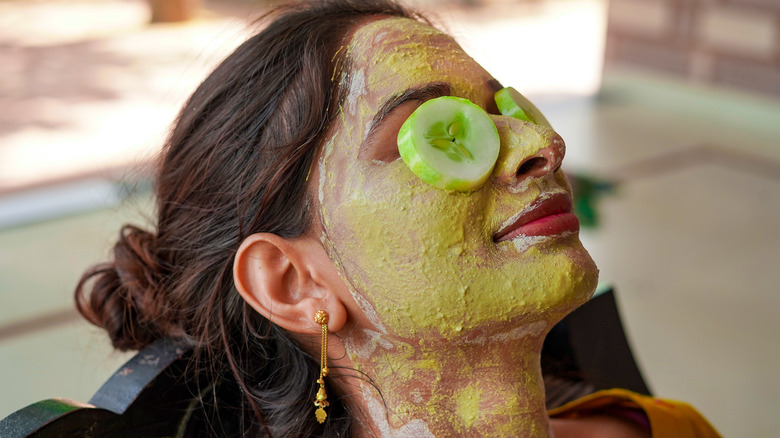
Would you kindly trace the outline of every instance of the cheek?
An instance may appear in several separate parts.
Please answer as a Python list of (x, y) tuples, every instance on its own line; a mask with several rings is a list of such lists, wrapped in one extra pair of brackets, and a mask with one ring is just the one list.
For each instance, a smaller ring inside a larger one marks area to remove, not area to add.
[(369, 264), (379, 267), (394, 265), (412, 269), (422, 261), (446, 249), (456, 252), (462, 249), (467, 235), (473, 236), (481, 232), (481, 222), (469, 219), (480, 216), (484, 208), (478, 198), (453, 195), (432, 188), (415, 177), (401, 160), (396, 161), (380, 166), (369, 166), (356, 172), (349, 173), (338, 197), (333, 198), (338, 202), (328, 202), (330, 208), (325, 208), (333, 226), (329, 231), (329, 237), (343, 255), (349, 254), (351, 259), (362, 265)]
[[(420, 308), (420, 301), (432, 300), (423, 312), (430, 317), (431, 309), (445, 306), (448, 300), (436, 291), (443, 290), (464, 289), (465, 285), (459, 280), (458, 265), (468, 246), (484, 234), (482, 222), (471, 219), (482, 217), (483, 206), (478, 198), (453, 195), (434, 189), (418, 180), (401, 160), (382, 166), (373, 166), (364, 171), (350, 174), (349, 185), (342, 188), (338, 201), (323, 206), (323, 214), (329, 218), (328, 236), (334, 257), (340, 262), (343, 273), (359, 294), (370, 301), (382, 320), (396, 332), (400, 330), (408, 333), (413, 327), (401, 327), (400, 319)], [(419, 320), (414, 326), (428, 325)]]

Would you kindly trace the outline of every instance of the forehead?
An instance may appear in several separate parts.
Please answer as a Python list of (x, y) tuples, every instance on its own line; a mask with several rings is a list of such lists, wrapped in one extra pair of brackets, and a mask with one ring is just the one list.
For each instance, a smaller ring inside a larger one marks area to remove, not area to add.
[(414, 20), (394, 17), (373, 21), (357, 29), (350, 42), (347, 55), (351, 67), (350, 78), (350, 93), (370, 94), (377, 98), (384, 97), (399, 93), (408, 88), (438, 82), (451, 84), (453, 94), (470, 99), (476, 99), (491, 76), (465, 53), (451, 37), (436, 29)]

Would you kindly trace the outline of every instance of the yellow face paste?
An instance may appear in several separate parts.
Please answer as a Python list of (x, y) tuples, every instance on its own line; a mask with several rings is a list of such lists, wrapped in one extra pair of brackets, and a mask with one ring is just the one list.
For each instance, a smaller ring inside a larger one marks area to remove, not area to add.
[[(575, 233), (560, 236), (523, 238), (496, 243), (492, 239), (497, 230), (537, 199), (570, 190), (562, 172), (513, 184), (509, 183), (520, 162), (548, 145), (555, 133), (549, 128), (529, 125), (504, 116), (493, 115), (501, 138), (501, 152), (492, 178), (477, 191), (468, 193), (455, 193), (438, 190), (418, 179), (401, 159), (385, 158), (398, 148), (394, 141), (401, 123), (414, 107), (400, 107), (379, 125), (370, 142), (365, 142), (374, 117), (386, 101), (410, 88), (435, 83), (449, 84), (452, 95), (466, 98), (486, 109), (493, 98), (489, 75), (448, 36), (412, 20), (391, 18), (373, 22), (357, 29), (347, 50), (348, 64), (347, 96), (339, 118), (319, 159), (319, 192), (323, 229), (323, 241), (362, 310), (379, 331), (405, 338), (475, 339), (487, 326), (506, 323), (525, 324), (557, 319), (588, 298), (596, 284), (597, 270)], [(464, 406), (463, 419), (468, 424), (469, 410)]]

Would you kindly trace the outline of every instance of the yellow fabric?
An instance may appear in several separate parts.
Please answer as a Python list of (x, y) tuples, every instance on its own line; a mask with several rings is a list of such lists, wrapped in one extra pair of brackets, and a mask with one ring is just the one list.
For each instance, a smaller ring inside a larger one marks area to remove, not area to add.
[(554, 409), (549, 412), (551, 418), (575, 418), (585, 416), (615, 407), (626, 408), (638, 408), (645, 412), (650, 422), (652, 437), (699, 438), (721, 438), (721, 436), (697, 410), (686, 403), (650, 397), (621, 389), (611, 389), (597, 392)]

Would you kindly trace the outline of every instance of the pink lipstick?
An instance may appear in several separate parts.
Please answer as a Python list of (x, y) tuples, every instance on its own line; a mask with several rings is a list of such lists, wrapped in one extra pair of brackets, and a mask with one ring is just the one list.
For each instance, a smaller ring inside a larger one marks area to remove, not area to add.
[(544, 198), (538, 198), (525, 213), (521, 214), (515, 221), (499, 230), (494, 236), (494, 242), (510, 240), (520, 236), (554, 236), (569, 232), (575, 232), (579, 230), (579, 222), (577, 218), (572, 212), (572, 200), (568, 194), (561, 193)]

